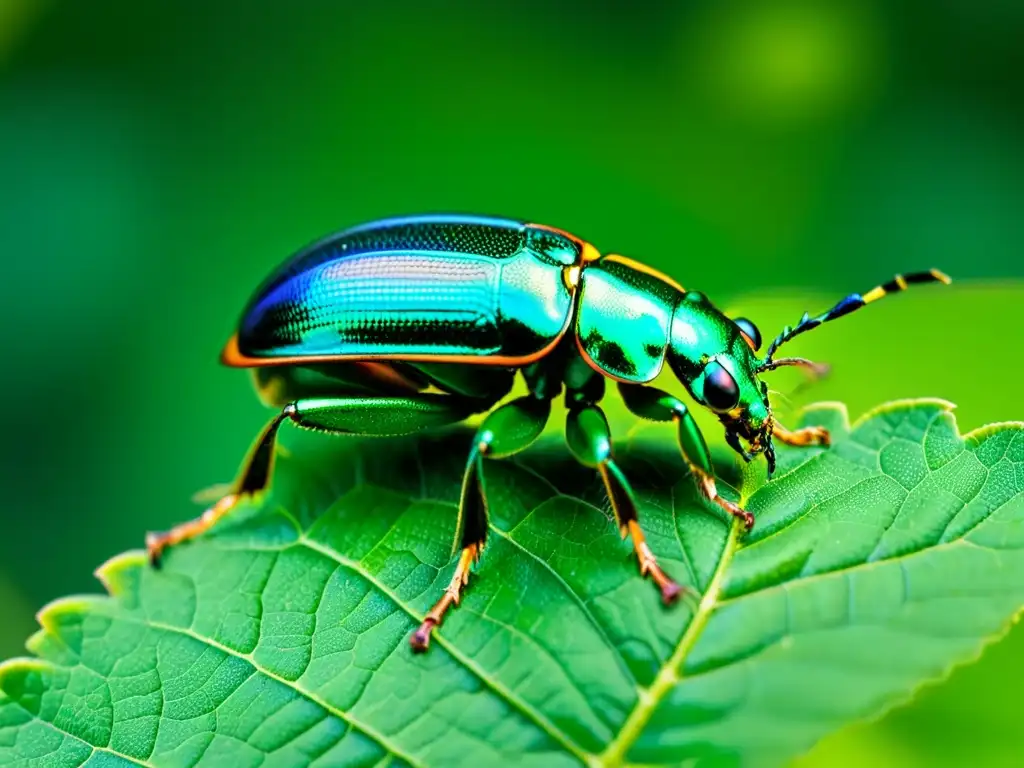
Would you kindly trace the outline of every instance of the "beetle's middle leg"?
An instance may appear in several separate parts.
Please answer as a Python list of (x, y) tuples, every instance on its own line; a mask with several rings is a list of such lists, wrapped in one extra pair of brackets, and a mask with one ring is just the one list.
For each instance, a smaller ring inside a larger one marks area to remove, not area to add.
[(420, 626), (409, 639), (414, 651), (421, 652), (427, 650), (434, 628), (441, 624), (447, 611), (460, 601), (463, 590), (468, 582), (471, 566), (479, 557), (487, 536), (488, 522), (487, 501), (483, 469), (483, 460), (506, 458), (524, 450), (540, 436), (550, 415), (550, 399), (530, 395), (507, 403), (488, 414), (475, 435), (464, 476), (460, 500), (458, 529), (461, 533), (461, 552), (455, 572), (444, 594), (427, 614)]
[(481, 408), (481, 401), (450, 395), (428, 394), (423, 393), (404, 397), (380, 396), (353, 396), (301, 399), (290, 403), (264, 428), (244, 463), (242, 471), (232, 491), (194, 520), (181, 524), (164, 533), (148, 535), (146, 544), (150, 560), (156, 566), (167, 548), (192, 539), (207, 531), (236, 507), (241, 500), (265, 490), (270, 482), (277, 435), (281, 424), (288, 419), (303, 428), (339, 434), (374, 435), (399, 435), (459, 422)]
[(754, 524), (754, 516), (733, 502), (718, 494), (710, 453), (702, 434), (685, 404), (673, 395), (650, 386), (620, 383), (619, 389), (628, 410), (641, 418), (657, 421), (675, 421), (677, 426), (677, 437), (679, 448), (693, 475), (700, 493), (706, 498), (743, 523), (746, 530), (750, 530)]
[(667, 605), (675, 601), (680, 595), (683, 589), (662, 570), (648, 544), (639, 523), (634, 495), (626, 478), (612, 457), (610, 429), (603, 411), (594, 403), (570, 403), (566, 426), (566, 441), (571, 451), (580, 463), (598, 470), (605, 486), (623, 537), (630, 535), (642, 576), (649, 576), (660, 590), (663, 602)]

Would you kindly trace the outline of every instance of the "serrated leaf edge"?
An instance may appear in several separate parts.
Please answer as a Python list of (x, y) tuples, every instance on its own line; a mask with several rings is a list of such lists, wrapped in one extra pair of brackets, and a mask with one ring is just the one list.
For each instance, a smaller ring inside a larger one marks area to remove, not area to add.
[[(665, 695), (682, 679), (679, 670), (713, 612), (722, 605), (717, 602), (727, 570), (738, 545), (739, 524), (734, 521), (720, 559), (708, 589), (702, 597), (699, 610), (684, 632), (672, 655), (649, 688), (641, 691), (637, 703), (618, 734), (600, 756), (598, 764), (604, 768), (615, 768), (623, 764), (625, 756)], [(947, 679), (955, 669), (977, 661), (988, 647), (1004, 637), (1024, 613), (1023, 605), (1016, 613), (1007, 619), (1000, 631), (981, 638), (976, 653), (951, 662), (936, 676), (921, 681), (902, 696), (896, 696), (871, 715), (854, 719), (843, 726), (875, 720), (913, 699), (921, 689), (938, 684)], [(801, 409), (800, 416), (817, 411), (833, 410), (840, 414), (848, 433), (877, 416), (929, 405), (936, 406), (942, 413), (952, 413), (956, 407), (955, 403), (939, 398), (924, 397), (895, 400), (873, 407), (851, 423), (847, 406), (839, 401), (823, 401)], [(997, 422), (976, 428), (966, 433), (961, 433), (954, 417), (953, 426), (960, 440), (985, 438), (1007, 428), (1024, 428), (1024, 421)], [(744, 487), (743, 504), (748, 498)]]
[[(576, 757), (592, 768), (611, 768), (619, 766), (664, 697), (682, 678), (679, 671), (714, 611), (721, 605), (717, 602), (727, 570), (739, 544), (739, 525), (733, 522), (714, 574), (694, 616), (681, 637), (672, 654), (648, 688), (638, 688), (638, 699), (619, 732), (600, 755), (593, 755), (559, 739)], [(124, 572), (147, 562), (145, 553), (138, 549), (114, 555), (93, 572), (109, 595), (74, 595), (58, 598), (44, 605), (35, 615), (41, 628), (27, 640), (27, 649), (33, 653), (45, 635), (64, 642), (54, 630), (53, 619), (65, 611), (82, 612), (94, 606), (103, 606), (125, 594), (126, 586), (120, 577)], [(951, 662), (941, 673), (918, 683), (901, 696), (897, 695), (875, 712), (846, 723), (844, 727), (876, 721), (892, 710), (909, 702), (923, 689), (940, 684), (958, 668), (977, 661), (988, 647), (1004, 638), (1024, 613), (1023, 607), (1007, 619), (1000, 631), (981, 638), (976, 653)], [(807, 406), (798, 413), (802, 417), (814, 412), (832, 410), (839, 413), (849, 432), (877, 416), (927, 405), (952, 414), (956, 407), (952, 402), (938, 398), (909, 398), (888, 402), (870, 409), (851, 422), (846, 404), (836, 401), (824, 401)], [(307, 691), (257, 665), (247, 656), (205, 637), (195, 639), (252, 663), (259, 672), (277, 680), (376, 741), (391, 754), (415, 766), (422, 766), (420, 762), (391, 745), (387, 738)], [(56, 665), (37, 657), (16, 657), (0, 662), (0, 685), (6, 675), (19, 670), (31, 670), (43, 673), (55, 671)], [(961, 440), (985, 438), (1007, 428), (1024, 428), (1024, 421), (1011, 420), (984, 425), (965, 433), (956, 432)], [(93, 750), (106, 752), (143, 766), (151, 764), (84, 741), (48, 722), (39, 722), (72, 738)], [(191, 634), (180, 628), (153, 624), (181, 634)]]
[[(94, 573), (109, 595), (72, 595), (55, 599), (43, 606), (35, 615), (41, 629), (32, 635), (26, 643), (27, 650), (36, 652), (45, 636), (67, 645), (56, 630), (55, 618), (68, 614), (83, 614), (93, 608), (106, 609), (124, 594), (124, 585), (120, 577), (131, 568), (146, 567), (148, 560), (145, 551), (133, 550), (113, 556), (98, 567)], [(181, 628), (149, 620), (136, 622), (141, 625), (190, 637), (225, 654), (248, 662), (259, 673), (287, 687), (374, 741), (390, 754), (406, 762), (415, 768), (423, 768), (423, 763), (394, 745), (389, 738), (308, 690), (266, 669), (250, 656), (215, 641)], [(17, 657), (0, 663), (0, 687), (6, 675), (14, 671), (29, 669), (42, 673), (52, 673), (60, 666), (38, 657)], [(61, 730), (52, 723), (35, 718), (39, 722), (61, 732), (92, 749), (110, 753), (139, 765), (148, 766), (153, 764), (84, 741), (74, 734)]]
[[(35, 615), (42, 629), (32, 635), (26, 645), (30, 652), (36, 653), (43, 638), (48, 636), (64, 644), (58, 633), (54, 632), (54, 617), (71, 608), (83, 610), (93, 607), (105, 608), (131, 590), (122, 576), (134, 569), (148, 567), (148, 558), (143, 550), (132, 550), (111, 557), (93, 572), (109, 595), (75, 595), (58, 598), (44, 605)], [(293, 682), (274, 674), (257, 663), (251, 656), (222, 645), (214, 640), (182, 628), (148, 620), (139, 624), (186, 636), (224, 653), (244, 660), (260, 673), (278, 682), (311, 701), (376, 742), (385, 750), (415, 767), (422, 766), (421, 762), (396, 747), (387, 737)], [(490, 678), (459, 650), (439, 636), (434, 641), (444, 648), (487, 687), (491, 688), (511, 707), (521, 713), (568, 752), (585, 764), (592, 764), (594, 756), (583, 749), (539, 712)], [(423, 619), (384, 585), (357, 565), (301, 534), (297, 542), (360, 574), (380, 592), (386, 595), (404, 612), (417, 622)], [(10, 666), (22, 661), (38, 661), (43, 669), (51, 671), (58, 666), (39, 658), (20, 657), (0, 663), (0, 686)]]
[[(959, 669), (978, 662), (988, 648), (1004, 639), (1024, 615), (1024, 606), (1005, 621), (1000, 630), (987, 636), (980, 638), (980, 644), (975, 652), (951, 663), (941, 672), (933, 677), (920, 681), (901, 695), (897, 694), (879, 710), (865, 716), (855, 717), (841, 726), (834, 733), (879, 721), (891, 712), (912, 702), (922, 691), (939, 686), (950, 678), (953, 673)], [(794, 759), (801, 755), (793, 755)]]

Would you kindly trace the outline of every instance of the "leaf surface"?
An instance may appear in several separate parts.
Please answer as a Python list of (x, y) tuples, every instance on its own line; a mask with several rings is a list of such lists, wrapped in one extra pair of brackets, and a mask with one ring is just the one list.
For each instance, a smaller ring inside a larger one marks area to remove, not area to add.
[[(113, 597), (67, 598), (40, 613), (42, 628), (28, 643), (33, 656), (0, 666), (0, 764), (113, 766), (476, 765), (513, 761), (527, 765), (778, 764), (844, 723), (882, 711), (976, 654), (1004, 631), (1024, 601), (1024, 426), (998, 424), (960, 437), (948, 403), (926, 400), (892, 403), (849, 425), (840, 406), (811, 407), (803, 418), (833, 429), (832, 449), (782, 449), (778, 476), (767, 484), (754, 468), (732, 479), (759, 524), (746, 538), (698, 498), (673, 448), (670, 428), (634, 428), (616, 449), (640, 497), (642, 521), (662, 565), (701, 597), (663, 610), (653, 587), (639, 578), (628, 545), (619, 539), (598, 480), (551, 438), (516, 461), (488, 462), (486, 480), (493, 520), (488, 546), (461, 605), (449, 616), (426, 656), (412, 655), (407, 637), (451, 577), (455, 506), (469, 436), (463, 431), (408, 440), (362, 441), (303, 439), (278, 463), (274, 492), (205, 539), (177, 548), (157, 573), (138, 551), (114, 558), (98, 572)], [(631, 423), (614, 419), (624, 436)]]

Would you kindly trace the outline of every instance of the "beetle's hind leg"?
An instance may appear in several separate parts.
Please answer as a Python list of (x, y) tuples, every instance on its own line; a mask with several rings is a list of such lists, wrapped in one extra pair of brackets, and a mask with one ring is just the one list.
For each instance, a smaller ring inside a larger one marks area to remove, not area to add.
[(231, 492), (224, 496), (197, 518), (178, 525), (163, 533), (148, 533), (146, 539), (147, 552), (151, 564), (155, 567), (160, 566), (164, 552), (170, 547), (199, 536), (211, 528), (234, 508), (246, 496), (262, 491), (268, 484), (273, 464), (277, 434), (282, 423), (291, 416), (295, 405), (290, 403), (276, 416), (269, 423), (260, 434), (243, 464), (243, 469)]
[(579, 405), (571, 404), (566, 423), (566, 440), (571, 451), (580, 463), (598, 470), (605, 486), (623, 537), (630, 536), (642, 575), (649, 576), (659, 589), (663, 602), (667, 605), (672, 603), (681, 595), (683, 588), (673, 580), (662, 570), (648, 544), (639, 522), (634, 494), (626, 478), (612, 457), (610, 431), (604, 412), (595, 404)]
[(146, 544), (151, 563), (158, 566), (167, 548), (192, 539), (206, 532), (235, 508), (242, 499), (264, 491), (268, 487), (272, 471), (277, 434), (282, 423), (288, 418), (299, 427), (339, 434), (372, 435), (400, 435), (461, 421), (480, 409), (481, 402), (451, 395), (418, 394), (407, 397), (373, 396), (353, 396), (300, 399), (288, 404), (263, 430), (243, 465), (243, 469), (231, 492), (203, 513), (199, 518), (174, 527), (168, 532), (148, 535)]
[(505, 458), (524, 450), (541, 435), (550, 414), (550, 400), (531, 395), (506, 403), (489, 414), (481, 424), (475, 436), (465, 471), (460, 499), (458, 528), (461, 535), (461, 552), (455, 572), (442, 597), (427, 614), (420, 626), (409, 639), (414, 651), (421, 652), (428, 648), (434, 628), (440, 625), (451, 605), (457, 605), (468, 582), (471, 566), (479, 557), (485, 543), (488, 527), (487, 502), (483, 466), (484, 460)]

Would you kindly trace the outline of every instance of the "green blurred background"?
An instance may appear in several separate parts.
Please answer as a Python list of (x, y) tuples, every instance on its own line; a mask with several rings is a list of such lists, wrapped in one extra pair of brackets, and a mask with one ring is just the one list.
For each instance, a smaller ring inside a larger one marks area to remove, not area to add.
[[(885, 280), (895, 271), (939, 266), (967, 284), (966, 292), (889, 310), (816, 341), (815, 353), (858, 350), (874, 357), (862, 372), (848, 365), (817, 394), (851, 400), (854, 412), (885, 396), (929, 394), (958, 399), (963, 426), (1024, 415), (1011, 398), (1024, 372), (1018, 365), (994, 393), (988, 372), (960, 363), (981, 333), (993, 355), (1020, 350), (1024, 240), (1024, 2), (706, 2), (526, 2), (337, 2), (0, 0), (0, 395), (5, 406), (0, 481), (4, 494), (0, 548), (0, 658), (19, 653), (37, 607), (62, 593), (97, 590), (90, 573), (101, 560), (196, 512), (188, 498), (198, 489), (230, 478), (264, 416), (243, 375), (217, 367), (216, 356), (250, 290), (268, 269), (305, 242), (345, 225), (402, 212), (461, 210), (526, 217), (575, 231), (601, 247), (644, 259), (721, 302), (758, 306), (775, 321), (768, 297), (808, 295), (820, 303)], [(1024, 752), (1015, 735), (1024, 705), (1024, 635), (1019, 630), (976, 664), (879, 722), (842, 731), (803, 760), (809, 766), (1022, 765)], [(900, 340), (928, 354), (905, 355)]]

